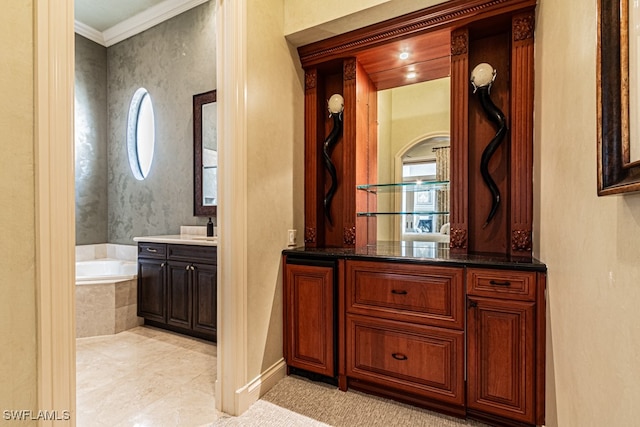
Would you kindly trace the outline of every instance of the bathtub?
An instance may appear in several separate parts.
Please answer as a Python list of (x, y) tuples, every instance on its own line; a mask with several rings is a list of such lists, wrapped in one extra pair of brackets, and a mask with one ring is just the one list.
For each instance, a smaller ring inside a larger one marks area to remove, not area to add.
[(76, 246), (76, 337), (80, 338), (114, 334), (143, 324), (143, 319), (137, 316), (137, 247), (130, 245), (100, 244), (92, 245)]
[(107, 282), (136, 279), (137, 275), (137, 263), (133, 261), (121, 260), (117, 259), (106, 258), (102, 259), (81, 261), (76, 261), (76, 285), (91, 284), (95, 282)]

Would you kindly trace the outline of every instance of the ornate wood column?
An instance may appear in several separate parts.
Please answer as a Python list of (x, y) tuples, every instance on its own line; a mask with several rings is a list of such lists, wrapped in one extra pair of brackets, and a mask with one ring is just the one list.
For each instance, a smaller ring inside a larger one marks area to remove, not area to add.
[(450, 247), (452, 252), (459, 253), (466, 253), (468, 249), (468, 201), (469, 197), (468, 170), (469, 165), (468, 156), (469, 133), (468, 116), (469, 90), (469, 33), (466, 28), (451, 32), (451, 39), (451, 161), (451, 177), (450, 186), (451, 190), (450, 205), (451, 217), (450, 236)]

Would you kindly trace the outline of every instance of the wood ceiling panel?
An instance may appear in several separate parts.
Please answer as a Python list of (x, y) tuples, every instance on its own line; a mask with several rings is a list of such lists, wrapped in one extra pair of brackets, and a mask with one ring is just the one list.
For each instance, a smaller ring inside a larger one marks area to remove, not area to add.
[[(359, 62), (370, 76), (378, 90), (386, 89), (448, 76), (450, 68), (450, 29), (445, 29), (426, 33), (402, 40), (395, 41), (359, 52), (356, 57)], [(409, 72), (416, 72), (416, 77), (412, 79), (406, 79)], [(409, 55), (406, 59), (401, 59), (400, 54), (405, 52)]]

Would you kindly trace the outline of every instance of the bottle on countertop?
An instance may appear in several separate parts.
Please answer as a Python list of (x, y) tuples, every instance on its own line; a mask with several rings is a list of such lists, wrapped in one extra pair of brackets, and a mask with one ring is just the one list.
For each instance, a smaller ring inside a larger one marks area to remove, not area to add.
[(207, 225), (207, 237), (213, 237), (214, 233), (214, 226), (212, 222), (211, 218), (210, 216)]

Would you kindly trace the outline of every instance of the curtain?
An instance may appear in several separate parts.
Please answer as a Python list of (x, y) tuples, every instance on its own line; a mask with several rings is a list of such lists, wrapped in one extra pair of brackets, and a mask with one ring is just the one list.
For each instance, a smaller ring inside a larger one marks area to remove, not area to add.
[(450, 173), (450, 147), (440, 147), (432, 148), (436, 156), (436, 181), (444, 182), (435, 189), (435, 206), (437, 212), (447, 212), (447, 214), (439, 215), (435, 215), (434, 228), (434, 232), (440, 232), (441, 227), (445, 224), (449, 222), (449, 199), (450, 191), (449, 187)]

